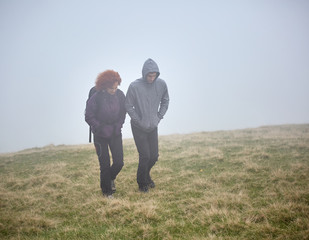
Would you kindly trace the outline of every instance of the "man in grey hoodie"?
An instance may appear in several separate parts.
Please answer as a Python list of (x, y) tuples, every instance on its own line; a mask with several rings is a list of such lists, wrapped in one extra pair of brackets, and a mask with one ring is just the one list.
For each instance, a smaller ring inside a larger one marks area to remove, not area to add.
[(160, 74), (158, 66), (152, 59), (147, 59), (144, 64), (142, 71), (142, 78), (136, 80), (131, 83), (128, 89), (126, 96), (125, 108), (131, 118), (131, 126), (134, 139), (139, 155), (139, 163), (137, 173), (137, 182), (139, 186), (139, 190), (143, 192), (148, 192), (148, 187), (153, 188), (156, 186), (150, 176), (150, 171), (158, 159), (158, 125), (160, 121), (164, 116), (168, 108), (169, 100), (168, 88), (164, 80), (158, 78)]

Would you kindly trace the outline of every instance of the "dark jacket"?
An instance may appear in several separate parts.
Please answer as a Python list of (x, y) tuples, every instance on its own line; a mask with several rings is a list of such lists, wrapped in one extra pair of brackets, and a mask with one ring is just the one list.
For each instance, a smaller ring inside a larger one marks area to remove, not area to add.
[[(131, 123), (138, 128), (146, 132), (150, 132), (155, 129), (158, 125), (160, 121), (164, 116), (168, 108), (169, 102), (169, 98), (168, 89), (165, 81), (159, 78), (158, 77), (160, 74), (159, 69), (157, 65), (152, 59), (147, 59), (143, 66), (142, 73), (142, 78), (138, 79), (131, 83), (128, 89), (126, 96), (125, 108), (131, 118)], [(153, 83), (148, 83), (146, 78), (147, 74), (152, 72), (156, 72), (158, 76)]]
[(121, 129), (125, 120), (126, 113), (125, 106), (125, 96), (123, 92), (118, 89), (114, 95), (110, 95), (109, 93), (105, 91), (97, 92), (90, 97), (87, 101), (85, 115), (85, 120), (91, 127), (93, 134), (105, 138), (109, 138), (115, 135), (117, 136), (121, 134)]

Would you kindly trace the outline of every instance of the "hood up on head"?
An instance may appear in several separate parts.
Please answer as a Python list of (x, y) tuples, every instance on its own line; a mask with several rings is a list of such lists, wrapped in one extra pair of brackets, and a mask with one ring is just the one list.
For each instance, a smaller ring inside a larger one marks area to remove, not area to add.
[(150, 58), (146, 60), (143, 66), (142, 71), (142, 75), (144, 80), (146, 80), (146, 77), (148, 73), (155, 72), (157, 73), (156, 80), (159, 77), (160, 73), (158, 66), (156, 62)]

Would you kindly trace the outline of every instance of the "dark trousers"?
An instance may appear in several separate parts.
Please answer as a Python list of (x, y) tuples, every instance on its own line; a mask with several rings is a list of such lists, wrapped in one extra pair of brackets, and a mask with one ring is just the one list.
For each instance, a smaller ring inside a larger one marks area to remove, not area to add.
[(137, 128), (133, 125), (131, 125), (133, 135), (134, 139), (139, 155), (139, 161), (137, 173), (137, 182), (140, 188), (141, 187), (148, 185), (151, 181), (150, 172), (153, 166), (154, 166), (158, 159), (159, 154), (158, 153), (158, 132), (157, 128), (155, 129), (151, 132), (145, 132)]
[[(114, 180), (118, 174), (121, 170), (124, 164), (123, 159), (123, 154), (122, 135), (116, 136), (111, 137), (113, 138), (104, 138), (94, 135), (94, 143), (100, 166), (100, 185), (103, 194), (112, 194), (111, 184), (111, 180)], [(109, 149), (110, 149), (112, 156), (113, 161), (112, 166), (110, 160)]]

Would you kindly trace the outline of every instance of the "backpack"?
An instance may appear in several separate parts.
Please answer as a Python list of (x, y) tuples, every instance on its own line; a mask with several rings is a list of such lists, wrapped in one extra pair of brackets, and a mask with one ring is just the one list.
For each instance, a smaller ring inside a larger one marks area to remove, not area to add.
[[(88, 100), (89, 100), (91, 96), (95, 93), (96, 93), (96, 88), (94, 87), (92, 87), (89, 92), (88, 97), (87, 101)], [(90, 125), (89, 127), (89, 143), (93, 142), (92, 141), (92, 131)]]

